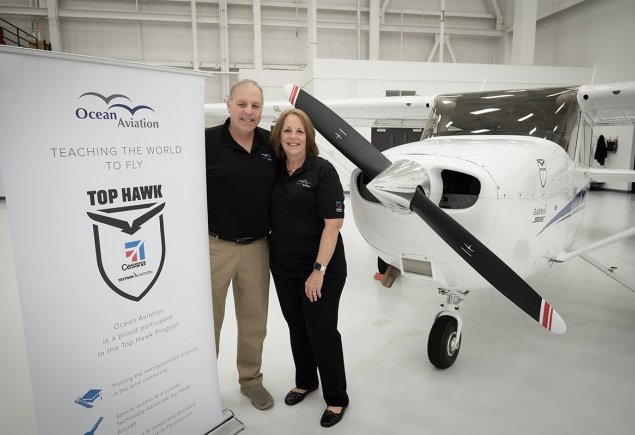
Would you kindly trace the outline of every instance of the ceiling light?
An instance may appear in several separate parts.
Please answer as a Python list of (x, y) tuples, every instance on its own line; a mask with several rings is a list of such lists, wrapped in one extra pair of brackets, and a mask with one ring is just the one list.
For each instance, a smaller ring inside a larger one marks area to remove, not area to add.
[(470, 114), (477, 115), (497, 111), (501, 109), (499, 108), (486, 108), (488, 109), (477, 110), (479, 111), (470, 112)]
[(568, 92), (570, 90), (565, 90), (552, 94), (546, 96), (547, 98), (555, 96)]
[(513, 97), (513, 95), (509, 94), (499, 94), (501, 95), (496, 95), (492, 96), (482, 97), (482, 99), (495, 99), (500, 98)]

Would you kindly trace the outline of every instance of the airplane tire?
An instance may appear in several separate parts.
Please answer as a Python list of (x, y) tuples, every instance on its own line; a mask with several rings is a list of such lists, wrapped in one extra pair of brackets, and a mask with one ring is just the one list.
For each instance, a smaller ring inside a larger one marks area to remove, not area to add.
[(440, 369), (445, 369), (452, 366), (459, 354), (461, 338), (456, 344), (457, 328), (457, 322), (455, 318), (447, 315), (442, 315), (434, 323), (429, 334), (428, 345), (428, 357), (431, 363), (436, 367)]
[(382, 274), (385, 274), (388, 268), (389, 264), (384, 261), (379, 257), (377, 257), (377, 262), (378, 272)]

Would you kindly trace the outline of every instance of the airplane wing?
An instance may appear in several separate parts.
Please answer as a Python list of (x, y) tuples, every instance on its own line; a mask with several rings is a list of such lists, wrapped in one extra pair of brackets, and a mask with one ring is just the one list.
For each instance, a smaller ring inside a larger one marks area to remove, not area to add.
[(593, 126), (606, 125), (616, 125), (631, 124), (635, 123), (635, 82), (621, 82), (599, 85), (586, 85), (580, 86), (577, 97), (580, 107), (586, 114), (589, 121)]
[(590, 167), (588, 171), (592, 182), (635, 182), (635, 170), (619, 169), (613, 169), (591, 168)]
[[(394, 97), (366, 98), (352, 98), (324, 100), (323, 103), (351, 125), (358, 127), (417, 127), (422, 128), (425, 124), (434, 101), (435, 96), (398, 96)], [(293, 106), (287, 101), (274, 101), (264, 103), (261, 124), (273, 124), (281, 112)], [(228, 116), (226, 103), (211, 103), (205, 105), (206, 120), (210, 125), (223, 123)]]
[[(354, 127), (368, 126), (377, 127), (423, 127), (431, 110), (435, 96), (401, 96), (391, 97), (326, 99), (321, 102)], [(579, 86), (578, 101), (592, 126), (630, 124), (635, 123), (635, 82), (622, 82), (609, 84)], [(264, 103), (261, 124), (273, 124), (281, 112), (292, 106), (286, 99)], [(225, 121), (228, 116), (226, 103), (209, 103), (204, 105), (206, 120), (209, 125), (217, 125)]]
[[(585, 114), (588, 121), (594, 126), (602, 126), (635, 124), (635, 82), (620, 82), (600, 85), (586, 85), (580, 86), (577, 97), (579, 105)], [(621, 169), (588, 168), (588, 172), (592, 182), (635, 182), (635, 170)]]

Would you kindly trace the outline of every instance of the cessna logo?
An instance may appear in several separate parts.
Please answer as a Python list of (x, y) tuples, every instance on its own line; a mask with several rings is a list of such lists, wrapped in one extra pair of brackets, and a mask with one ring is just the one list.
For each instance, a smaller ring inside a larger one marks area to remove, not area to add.
[(537, 159), (539, 174), (541, 185), (544, 188), (546, 184), (547, 174), (546, 161), (543, 159)]
[(97, 266), (103, 280), (115, 293), (129, 300), (140, 301), (151, 289), (159, 277), (163, 267), (165, 258), (165, 237), (163, 213), (165, 202), (144, 202), (162, 198), (161, 185), (155, 185), (87, 191), (90, 206), (118, 205), (87, 211), (88, 217), (92, 220)]

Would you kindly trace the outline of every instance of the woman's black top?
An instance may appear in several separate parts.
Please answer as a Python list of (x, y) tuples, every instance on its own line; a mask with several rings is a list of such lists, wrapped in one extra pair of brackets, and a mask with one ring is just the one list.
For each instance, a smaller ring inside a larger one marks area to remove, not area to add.
[[(325, 219), (344, 218), (344, 194), (337, 172), (331, 163), (319, 156), (307, 156), (303, 165), (289, 177), (286, 168), (286, 161), (282, 158), (278, 163), (278, 173), (271, 197), (271, 212), (270, 267), (272, 271), (290, 276), (300, 276), (307, 277), (311, 272), (317, 256)], [(334, 253), (328, 264), (326, 274), (346, 275), (346, 264), (343, 241), (340, 233)]]

